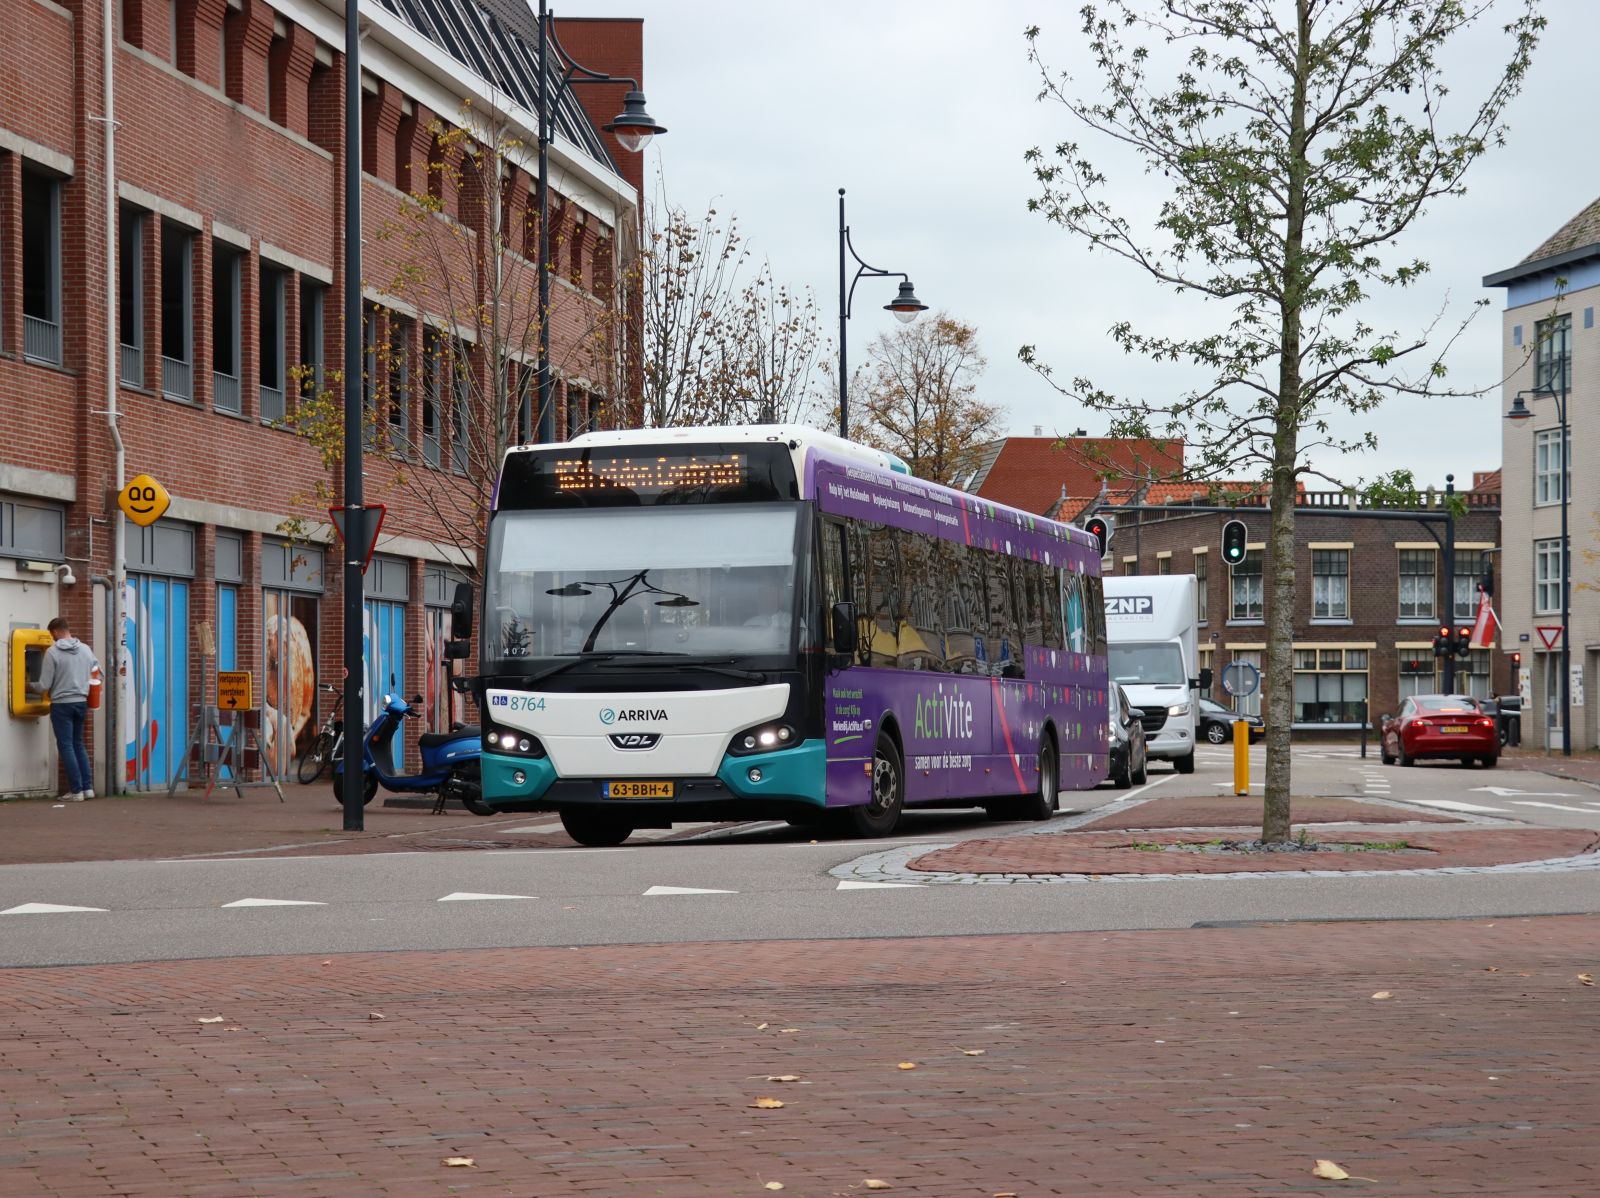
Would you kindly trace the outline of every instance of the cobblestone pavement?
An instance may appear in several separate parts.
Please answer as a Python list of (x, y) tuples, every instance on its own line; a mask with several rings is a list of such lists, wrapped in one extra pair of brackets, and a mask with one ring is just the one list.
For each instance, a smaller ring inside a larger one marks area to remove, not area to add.
[[(12, 970), (0, 995), (0, 1104), (6, 1127), (0, 1153), (8, 1198), (476, 1195), (761, 1195), (774, 1180), (795, 1196), (863, 1195), (868, 1177), (909, 1195), (1296, 1195), (1367, 1189), (1384, 1194), (1574, 1195), (1589, 1192), (1600, 1163), (1600, 1111), (1591, 1086), (1600, 1068), (1600, 992), (1578, 976), (1600, 973), (1600, 916), (1523, 920), (1272, 925), (1161, 932), (376, 954)], [(1324, 1183), (1311, 1175), (1319, 1157), (1371, 1182)]]

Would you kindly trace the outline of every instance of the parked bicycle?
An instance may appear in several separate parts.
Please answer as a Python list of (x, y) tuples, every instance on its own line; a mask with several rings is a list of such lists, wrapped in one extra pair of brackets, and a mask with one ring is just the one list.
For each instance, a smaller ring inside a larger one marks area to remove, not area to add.
[(342, 705), (343, 693), (339, 688), (325, 683), (318, 689), (335, 697), (327, 716), (316, 735), (299, 760), (296, 774), (300, 783), (307, 784), (315, 782), (328, 767), (341, 759), (344, 739), (344, 727), (340, 714)]

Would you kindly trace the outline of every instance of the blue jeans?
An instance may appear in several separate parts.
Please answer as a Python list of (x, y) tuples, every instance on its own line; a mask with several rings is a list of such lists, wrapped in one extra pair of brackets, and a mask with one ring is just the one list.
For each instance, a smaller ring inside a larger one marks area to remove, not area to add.
[(50, 711), (51, 726), (55, 735), (61, 759), (68, 776), (69, 793), (77, 793), (92, 790), (92, 777), (89, 757), (84, 742), (84, 732), (88, 705), (84, 702), (52, 703)]

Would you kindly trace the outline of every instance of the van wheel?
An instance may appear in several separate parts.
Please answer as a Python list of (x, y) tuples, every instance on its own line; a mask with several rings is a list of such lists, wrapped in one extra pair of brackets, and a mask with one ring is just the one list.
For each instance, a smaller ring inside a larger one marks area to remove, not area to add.
[(633, 828), (628, 824), (613, 817), (575, 809), (567, 809), (560, 812), (561, 822), (566, 833), (579, 844), (588, 847), (609, 847), (620, 845), (631, 835)]
[(1193, 774), (1195, 770), (1195, 760), (1193, 750), (1189, 754), (1181, 758), (1174, 759), (1174, 763), (1177, 773), (1182, 774)]
[(871, 795), (867, 804), (841, 809), (839, 817), (846, 831), (861, 837), (879, 837), (891, 834), (899, 822), (904, 807), (905, 781), (901, 752), (893, 739), (880, 733), (876, 745), (872, 762)]
[(1039, 821), (1049, 820), (1057, 808), (1059, 793), (1059, 778), (1055, 748), (1047, 736), (1041, 743), (1038, 754), (1038, 784), (1035, 792), (1019, 801), (1016, 813), (1017, 818)]

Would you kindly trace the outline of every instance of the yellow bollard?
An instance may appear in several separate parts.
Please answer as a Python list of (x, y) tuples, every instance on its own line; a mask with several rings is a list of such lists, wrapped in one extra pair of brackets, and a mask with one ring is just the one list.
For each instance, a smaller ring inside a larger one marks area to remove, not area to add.
[(1233, 723), (1234, 771), (1234, 795), (1239, 796), (1249, 796), (1249, 725), (1246, 721), (1238, 720)]

